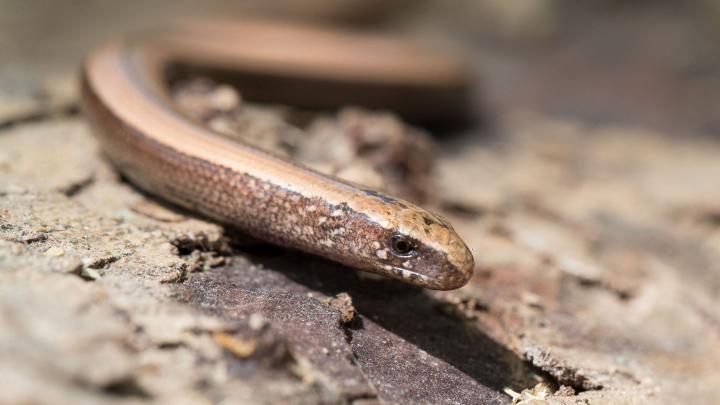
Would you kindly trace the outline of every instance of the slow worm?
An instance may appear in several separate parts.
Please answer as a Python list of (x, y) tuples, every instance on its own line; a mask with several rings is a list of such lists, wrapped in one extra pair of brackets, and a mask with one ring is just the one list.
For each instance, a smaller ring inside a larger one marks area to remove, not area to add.
[(248, 21), (235, 26), (220, 24), (185, 27), (170, 34), (159, 33), (146, 37), (127, 38), (104, 45), (87, 57), (82, 74), (82, 107), (106, 156), (133, 184), (149, 193), (276, 244), (309, 252), (360, 269), (377, 273), (430, 289), (457, 289), (469, 281), (475, 264), (468, 248), (445, 219), (411, 203), (319, 173), (243, 143), (227, 140), (183, 115), (172, 102), (168, 82), (180, 67), (202, 68), (227, 77), (239, 85), (243, 96), (255, 100), (289, 103), (314, 108), (331, 108), (344, 103), (391, 109), (411, 118), (449, 118), (461, 108), (465, 83), (460, 63), (396, 40), (298, 26)]

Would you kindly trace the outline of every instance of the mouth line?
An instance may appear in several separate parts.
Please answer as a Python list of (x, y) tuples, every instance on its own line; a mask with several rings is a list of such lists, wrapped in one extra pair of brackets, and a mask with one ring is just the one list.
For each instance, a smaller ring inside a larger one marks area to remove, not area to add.
[(430, 277), (421, 274), (414, 271), (410, 270), (400, 267), (393, 266), (392, 269), (393, 273), (394, 273), (402, 279), (407, 280), (419, 279), (422, 283), (427, 284), (432, 283), (432, 279)]

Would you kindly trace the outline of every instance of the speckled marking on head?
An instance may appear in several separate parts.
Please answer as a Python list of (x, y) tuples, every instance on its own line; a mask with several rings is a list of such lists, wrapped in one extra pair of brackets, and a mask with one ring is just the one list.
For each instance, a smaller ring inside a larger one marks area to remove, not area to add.
[[(416, 274), (420, 283), (433, 283), (432, 277), (423, 276), (423, 272), (429, 265), (444, 269), (436, 273), (446, 272), (447, 280), (441, 281), (451, 284), (464, 284), (472, 274), (474, 264), (474, 260), (468, 248), (456, 233), (448, 221), (438, 215), (423, 209), (411, 203), (389, 197), (379, 197), (380, 193), (375, 192), (369, 193), (364, 192), (372, 198), (351, 200), (349, 208), (369, 213), (368, 217), (378, 225), (388, 230), (407, 237), (421, 246), (427, 256), (434, 256), (434, 263), (424, 263), (416, 257), (408, 260), (402, 260), (395, 265), (406, 269), (414, 269), (411, 273)], [(387, 259), (387, 255), (375, 254), (379, 259)], [(450, 266), (443, 266), (442, 261), (447, 261)]]

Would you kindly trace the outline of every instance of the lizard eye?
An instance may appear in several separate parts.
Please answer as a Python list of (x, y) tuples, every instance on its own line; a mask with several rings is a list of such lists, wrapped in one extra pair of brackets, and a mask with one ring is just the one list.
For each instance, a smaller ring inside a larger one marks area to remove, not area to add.
[(413, 243), (405, 237), (401, 235), (393, 235), (390, 240), (390, 245), (392, 253), (398, 256), (406, 257), (411, 255), (415, 252), (415, 247)]

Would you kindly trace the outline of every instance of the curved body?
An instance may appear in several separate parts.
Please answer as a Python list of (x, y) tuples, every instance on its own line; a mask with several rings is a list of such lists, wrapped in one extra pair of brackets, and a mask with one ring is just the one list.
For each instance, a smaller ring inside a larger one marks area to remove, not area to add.
[[(204, 65), (218, 71), (235, 72), (241, 84), (253, 78), (256, 92), (258, 74), (276, 78), (263, 95), (264, 99), (285, 101), (298, 95), (279, 85), (297, 86), (309, 80), (317, 89), (306, 97), (316, 106), (331, 106), (342, 89), (369, 88), (376, 92), (362, 91), (360, 103), (383, 107), (383, 101), (401, 101), (404, 90), (418, 101), (407, 110), (417, 115), (438, 101), (419, 99), (422, 94), (450, 94), (459, 87), (457, 65), (428, 60), (396, 43), (305, 28), (249, 23), (234, 29), (205, 27), (154, 38), (110, 43), (89, 56), (83, 68), (82, 106), (106, 155), (131, 182), (147, 192), (246, 231), (251, 235), (277, 244), (313, 253), (357, 268), (393, 277), (416, 285), (436, 289), (453, 289), (464, 285), (472, 274), (473, 260), (469, 250), (445, 220), (419, 207), (307, 169), (251, 146), (221, 137), (177, 112), (168, 93), (168, 73), (173, 65)], [(375, 52), (384, 61), (362, 62), (372, 56), (369, 52)], [(314, 44), (298, 52), (300, 44)]]

